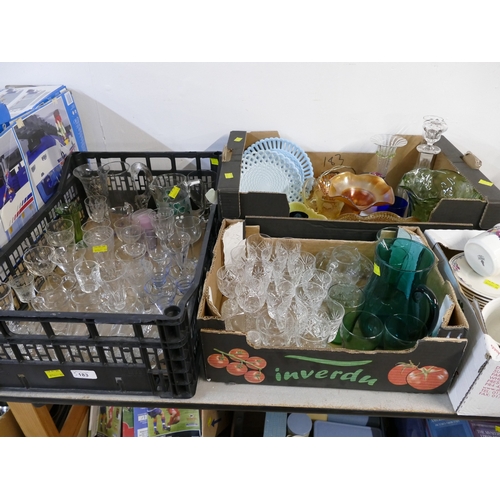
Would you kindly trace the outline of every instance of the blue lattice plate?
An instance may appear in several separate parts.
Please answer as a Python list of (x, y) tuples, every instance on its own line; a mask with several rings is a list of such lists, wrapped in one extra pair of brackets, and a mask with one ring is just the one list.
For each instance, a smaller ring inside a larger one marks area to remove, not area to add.
[(265, 138), (253, 144), (246, 149), (244, 154), (260, 151), (278, 151), (288, 156), (291, 155), (297, 160), (303, 172), (303, 181), (308, 178), (314, 177), (314, 173), (311, 161), (306, 153), (297, 145), (291, 141), (280, 138)]
[(277, 151), (256, 151), (244, 155), (242, 159), (240, 186), (240, 192), (273, 192), (286, 194), (288, 202), (301, 201), (302, 178), (298, 171), (294, 162), (289, 158)]

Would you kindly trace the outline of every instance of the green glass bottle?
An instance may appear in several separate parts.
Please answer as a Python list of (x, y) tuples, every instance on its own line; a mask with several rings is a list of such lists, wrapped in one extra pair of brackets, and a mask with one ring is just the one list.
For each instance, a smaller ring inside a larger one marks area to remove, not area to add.
[(74, 200), (68, 204), (64, 204), (60, 206), (56, 207), (55, 212), (60, 216), (64, 218), (72, 220), (74, 225), (75, 235), (75, 244), (82, 240), (83, 236), (81, 225), (81, 213), (82, 209), (80, 204)]

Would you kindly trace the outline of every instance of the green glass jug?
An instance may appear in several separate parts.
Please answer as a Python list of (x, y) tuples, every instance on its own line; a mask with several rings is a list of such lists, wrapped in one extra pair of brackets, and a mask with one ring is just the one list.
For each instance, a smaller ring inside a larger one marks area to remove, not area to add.
[(426, 284), (429, 273), (435, 264), (435, 257), (432, 251), (424, 245), (414, 240), (404, 238), (380, 239), (376, 246), (374, 260), (374, 271), (365, 289), (365, 303), (362, 309), (376, 315), (384, 322), (390, 316), (397, 314), (405, 314), (415, 316), (426, 324), (426, 334), (430, 335), (435, 329), (439, 316), (439, 305), (434, 293)]

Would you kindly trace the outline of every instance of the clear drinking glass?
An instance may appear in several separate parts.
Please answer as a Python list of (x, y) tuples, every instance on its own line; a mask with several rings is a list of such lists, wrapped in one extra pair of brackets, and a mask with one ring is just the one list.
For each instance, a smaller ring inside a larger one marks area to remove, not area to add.
[(86, 254), (88, 259), (96, 261), (104, 265), (108, 262), (114, 261), (114, 230), (108, 226), (104, 226), (102, 227), (97, 227), (85, 232), (83, 238), (84, 242), (87, 247), (87, 251)]
[(116, 236), (121, 242), (125, 244), (130, 243), (134, 243), (138, 242), (141, 238), (143, 231), (142, 227), (138, 224), (129, 223), (131, 222), (124, 218), (116, 222), (114, 227)]
[(177, 288), (174, 281), (170, 276), (166, 276), (162, 274), (155, 274), (145, 283), (144, 290), (151, 303), (155, 305), (159, 312), (163, 314), (165, 309), (173, 304), (177, 292)]
[(103, 195), (97, 195), (93, 196), (87, 197), (84, 201), (87, 213), (90, 219), (98, 223), (102, 222), (106, 217), (107, 219), (109, 215), (109, 211), (108, 198)]
[[(8, 282), (0, 282), (0, 310), (15, 310), (14, 304), (14, 300), (12, 292), (12, 288)], [(20, 322), (16, 321), (8, 321), (7, 324), (10, 330), (16, 333), (27, 333), (26, 326), (23, 326)]]
[(48, 223), (46, 229), (45, 237), (48, 245), (54, 247), (66, 247), (75, 242), (75, 238), (74, 225), (72, 220), (63, 218), (59, 218)]
[(100, 266), (98, 262), (89, 260), (83, 260), (82, 262), (76, 265), (74, 269), (75, 273), (75, 276), (82, 291), (86, 293), (92, 293), (97, 291), (100, 287)]
[(82, 262), (85, 256), (86, 249), (83, 245), (77, 244), (71, 244), (66, 247), (61, 247), (55, 248), (50, 258), (52, 262), (58, 266), (64, 273), (74, 275), (74, 268), (78, 263)]
[(208, 219), (208, 212), (210, 207), (210, 203), (206, 196), (208, 191), (216, 188), (217, 172), (210, 170), (204, 170), (202, 171), (197, 171), (189, 172), (186, 177), (188, 185), (189, 192), (191, 199), (200, 211), (199, 217), (205, 221)]
[(82, 234), (82, 238), (85, 233), (92, 229), (105, 226), (110, 227), (111, 227), (111, 222), (109, 218), (105, 218), (102, 222), (96, 222), (90, 219), (85, 222), (85, 223), (81, 225)]
[(240, 279), (240, 275), (234, 267), (225, 265), (220, 267), (217, 271), (217, 279), (218, 287), (221, 293), (225, 296), (229, 298), (236, 298), (236, 286)]
[(35, 245), (28, 248), (23, 255), (23, 260), (26, 266), (31, 273), (37, 276), (44, 276), (53, 272), (56, 266), (51, 259), (52, 254), (54, 250), (52, 246), (39, 245)]
[(101, 267), (100, 272), (101, 302), (101, 309), (106, 312), (120, 312), (124, 310), (127, 302), (127, 291), (128, 283), (126, 279), (127, 266), (123, 263), (115, 260), (111, 265)]
[(34, 275), (26, 272), (16, 276), (12, 276), (9, 281), (11, 288), (15, 291), (18, 298), (20, 302), (26, 303), (30, 303), (31, 299), (35, 298), (36, 292), (35, 294)]

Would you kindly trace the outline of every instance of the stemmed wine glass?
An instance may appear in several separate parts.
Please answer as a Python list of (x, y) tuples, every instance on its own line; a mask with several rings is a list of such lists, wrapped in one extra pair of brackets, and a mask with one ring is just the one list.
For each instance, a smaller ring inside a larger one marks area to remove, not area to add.
[(166, 244), (167, 240), (173, 235), (175, 231), (174, 220), (174, 209), (167, 207), (162, 207), (154, 211), (150, 214), (150, 218), (151, 224), (156, 235), (160, 240), (162, 244)]
[(54, 250), (52, 247), (44, 245), (35, 245), (28, 248), (23, 255), (23, 261), (29, 271), (36, 276), (47, 276), (53, 272), (56, 267), (56, 265), (51, 259)]
[(61, 247), (66, 248), (71, 244), (75, 244), (75, 238), (74, 225), (72, 220), (63, 218), (60, 218), (53, 220), (47, 224), (45, 236), (48, 245), (55, 248)]
[(201, 219), (197, 216), (189, 215), (181, 215), (175, 217), (175, 227), (177, 231), (183, 232), (189, 235), (190, 239), (190, 243), (189, 247), (191, 255), (192, 255), (191, 260), (195, 261), (197, 260), (194, 253), (194, 244), (200, 239), (202, 230), (202, 223)]

